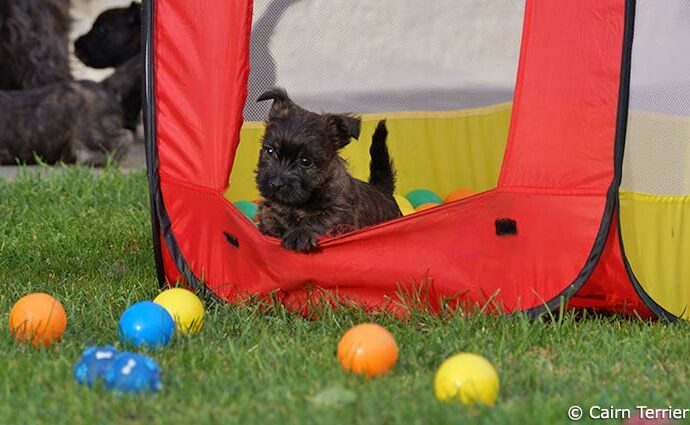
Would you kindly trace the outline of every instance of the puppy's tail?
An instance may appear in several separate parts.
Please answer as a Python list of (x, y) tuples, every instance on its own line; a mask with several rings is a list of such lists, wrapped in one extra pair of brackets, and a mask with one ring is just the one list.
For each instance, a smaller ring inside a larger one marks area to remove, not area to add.
[(370, 149), (370, 174), (369, 183), (385, 194), (392, 195), (395, 188), (395, 171), (391, 160), (389, 154), (386, 143), (388, 132), (385, 120), (380, 120), (372, 137), (372, 143)]

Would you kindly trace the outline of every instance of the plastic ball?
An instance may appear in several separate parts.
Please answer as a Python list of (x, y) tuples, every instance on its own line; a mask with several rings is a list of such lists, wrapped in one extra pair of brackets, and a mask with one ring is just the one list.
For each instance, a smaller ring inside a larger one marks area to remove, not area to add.
[(415, 211), (418, 212), (430, 209), (435, 207), (439, 205), (439, 204), (431, 202), (417, 206), (419, 207), (415, 208)]
[(401, 195), (394, 195), (395, 200), (403, 216), (405, 216), (413, 213), (414, 212), (414, 208), (408, 199)]
[(81, 357), (74, 367), (73, 372), (78, 383), (91, 387), (99, 380), (103, 379), (106, 372), (112, 365), (115, 359), (120, 352), (115, 348), (111, 346), (105, 346), (101, 347), (89, 347), (84, 350)]
[(233, 203), (244, 215), (252, 221), (256, 218), (258, 207), (256, 203), (249, 201), (237, 201)]
[(499, 387), (499, 378), (492, 364), (482, 356), (468, 353), (461, 353), (453, 356), (444, 361), (436, 372), (434, 383), (435, 397), (441, 401), (458, 401), (464, 404), (477, 404), (494, 405), (498, 395)]
[(426, 189), (418, 189), (410, 192), (405, 196), (410, 202), (414, 208), (416, 208), (423, 204), (430, 203), (434, 203), (439, 204), (443, 201), (438, 195), (431, 191)]
[(177, 331), (186, 334), (196, 334), (202, 329), (204, 321), (204, 306), (200, 299), (193, 293), (187, 289), (179, 288), (173, 288), (165, 291), (158, 295), (153, 302), (163, 306), (173, 318), (175, 322)]
[(475, 192), (469, 189), (461, 188), (462, 189), (457, 189), (449, 193), (443, 200), (444, 203), (447, 203), (466, 198), (475, 195)]
[(161, 369), (155, 361), (146, 356), (129, 352), (123, 352), (116, 357), (104, 376), (104, 382), (105, 388), (118, 392), (127, 393), (139, 393), (147, 391), (151, 391), (155, 392), (162, 389), (161, 376)]
[(130, 343), (137, 347), (143, 346), (158, 347), (167, 345), (170, 340), (175, 328), (174, 320), (167, 310), (158, 304), (148, 301), (144, 301), (133, 304), (121, 315), (119, 322), (119, 335), (122, 343)]
[(35, 347), (41, 345), (47, 347), (62, 337), (67, 325), (67, 317), (63, 306), (59, 300), (48, 294), (42, 293), (32, 293), (20, 298), (11, 309), (8, 322), (10, 331), (18, 343), (26, 344), (30, 343)]
[(383, 327), (376, 324), (367, 323), (358, 325), (348, 330), (342, 337), (338, 345), (337, 354), (341, 366), (346, 370), (356, 374), (364, 374), (368, 379), (386, 372), (393, 368), (398, 358), (398, 348), (395, 340), (391, 333)]

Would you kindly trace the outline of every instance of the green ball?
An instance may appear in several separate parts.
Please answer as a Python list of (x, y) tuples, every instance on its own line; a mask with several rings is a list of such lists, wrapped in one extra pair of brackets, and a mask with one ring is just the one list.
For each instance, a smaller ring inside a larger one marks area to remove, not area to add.
[(426, 189), (419, 189), (409, 192), (406, 196), (415, 209), (422, 204), (431, 203), (442, 204), (442, 199), (438, 195), (431, 191)]
[(255, 203), (248, 201), (237, 201), (233, 203), (244, 215), (252, 221), (254, 220), (257, 214), (258, 207)]

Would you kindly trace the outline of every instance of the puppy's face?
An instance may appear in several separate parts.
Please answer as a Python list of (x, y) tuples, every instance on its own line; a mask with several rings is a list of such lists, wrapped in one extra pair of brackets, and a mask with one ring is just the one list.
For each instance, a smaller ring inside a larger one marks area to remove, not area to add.
[(304, 205), (319, 194), (337, 166), (342, 166), (337, 157), (338, 151), (349, 143), (351, 137), (357, 137), (359, 133), (359, 119), (347, 115), (319, 114), (305, 110), (294, 104), (283, 90), (274, 90), (261, 95), (260, 100), (275, 99), (267, 121), (257, 168), (257, 185), (262, 196), (266, 199), (292, 206)]
[(75, 54), (85, 65), (95, 68), (103, 68), (114, 67), (139, 54), (141, 33), (141, 4), (133, 2), (129, 7), (110, 9), (98, 16), (90, 31), (78, 38), (75, 42)]

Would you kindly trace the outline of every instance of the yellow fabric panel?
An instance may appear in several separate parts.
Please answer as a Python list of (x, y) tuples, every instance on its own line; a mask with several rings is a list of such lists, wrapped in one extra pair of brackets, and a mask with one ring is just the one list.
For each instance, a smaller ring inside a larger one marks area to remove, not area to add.
[[(369, 149), (374, 128), (380, 119), (386, 119), (389, 132), (388, 145), (397, 173), (397, 193), (405, 194), (411, 190), (421, 188), (431, 189), (442, 197), (456, 188), (468, 188), (477, 192), (486, 191), (496, 186), (505, 148), (509, 125), (512, 103), (504, 103), (482, 108), (453, 111), (431, 112), (399, 112), (368, 114), (362, 116), (361, 136), (342, 151), (342, 156), (347, 160), (350, 171), (356, 178), (368, 180)], [(262, 123), (248, 122), (242, 128), (240, 141), (226, 196), (232, 200), (251, 200), (258, 197), (254, 179), (254, 175), (263, 127)]]
[(232, 201), (243, 200), (253, 200), (259, 198), (255, 182), (255, 171), (257, 163), (260, 146), (260, 139), (263, 134), (264, 128), (263, 124), (252, 122), (248, 122), (243, 125), (240, 135), (240, 141), (231, 173), (229, 186), (226, 192), (226, 197)]
[(644, 289), (651, 298), (666, 310), (678, 316), (682, 314), (685, 319), (690, 319), (690, 254), (690, 196), (662, 196), (624, 191), (620, 191), (620, 199), (621, 231), (626, 254), (633, 272)]

